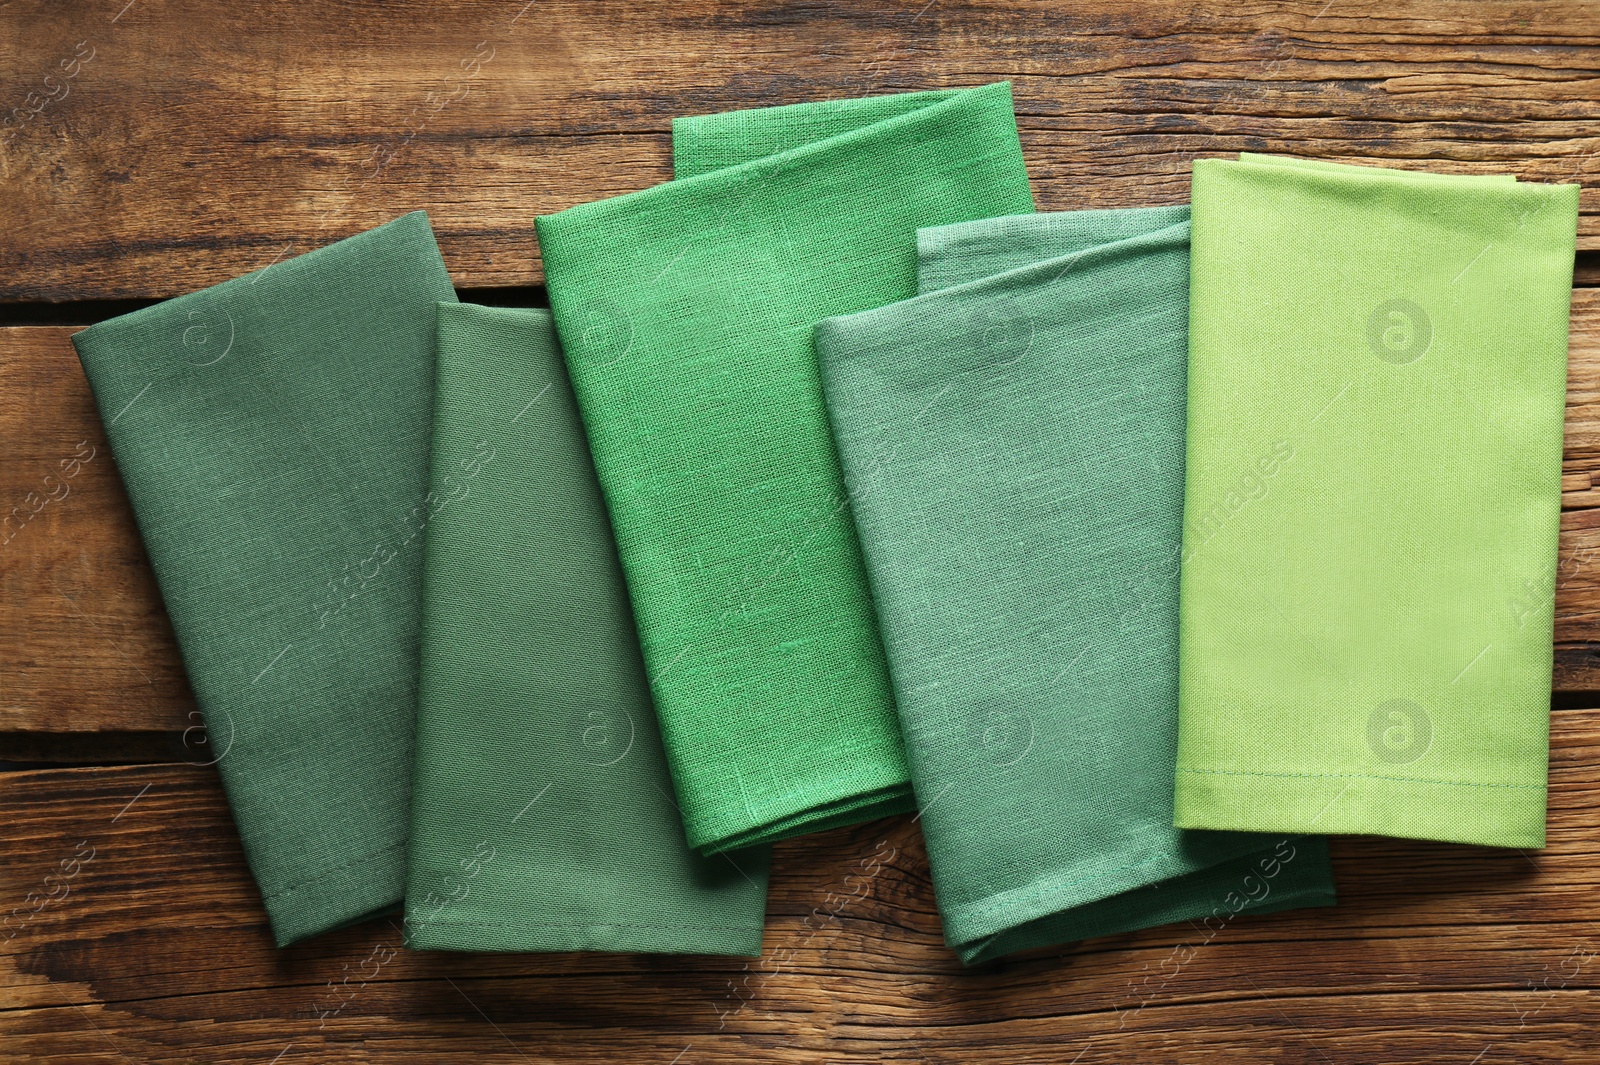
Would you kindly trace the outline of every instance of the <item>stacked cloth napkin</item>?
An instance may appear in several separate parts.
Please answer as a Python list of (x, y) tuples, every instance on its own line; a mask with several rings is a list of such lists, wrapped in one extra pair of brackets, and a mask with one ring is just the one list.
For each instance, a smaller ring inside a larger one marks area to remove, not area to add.
[(398, 905), (403, 889), (421, 609), (420, 580), (427, 491), (436, 305), (455, 298), (425, 214), (417, 211), (381, 227), (207, 289), (92, 326), (72, 338), (96, 398), (207, 727), (235, 819), (279, 946)]
[(1519, 183), (1508, 177), (1456, 177), (1249, 157), (1196, 163), (1193, 182), (1193, 254), (1187, 492), (1182, 571), (1181, 716), (1175, 820), (1188, 828), (1367, 833), (1518, 847), (1543, 846), (1566, 350), (1579, 189)]
[(917, 287), (913, 232), (924, 226), (1033, 210), (1007, 84), (972, 89), (800, 105), (681, 120), (674, 124), (675, 180), (655, 188), (577, 207), (537, 221), (552, 309), (616, 534), (689, 843), (711, 853), (909, 810), (913, 797), (868, 587), (825, 412), (810, 333), (817, 320), (905, 299)]
[(1177, 568), (1182, 512), (1189, 224), (1186, 206), (998, 218), (919, 231), (919, 297), (890, 306), (825, 321), (815, 331), (828, 405), (878, 606), (947, 941), (968, 964), (1027, 948), (1192, 918), (1332, 903), (1334, 897), (1324, 840), (1175, 830), (1172, 788), (1177, 726)]
[(409, 881), (406, 897), (407, 944), (420, 949), (547, 950), (759, 954), (766, 899), (766, 849), (703, 858), (689, 849), (673, 798), (616, 550), (549, 313), (440, 303), (431, 491)]

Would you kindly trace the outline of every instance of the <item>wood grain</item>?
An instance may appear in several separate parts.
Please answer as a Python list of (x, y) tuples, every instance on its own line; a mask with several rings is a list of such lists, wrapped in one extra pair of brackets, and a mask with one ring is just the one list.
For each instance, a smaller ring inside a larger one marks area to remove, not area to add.
[(955, 1063), (1064, 1061), (1307, 1062), (1576, 1062), (1597, 1045), (1588, 998), (1600, 969), (1593, 900), (1600, 883), (1591, 818), (1600, 750), (1600, 710), (1558, 712), (1553, 735), (1549, 845), (1542, 853), (1381, 840), (1339, 840), (1334, 858), (1342, 897), (1338, 907), (1236, 920), (1213, 934), (1189, 924), (1094, 940), (964, 971), (941, 943), (920, 836), (906, 817), (783, 843), (776, 850), (765, 954), (760, 960), (591, 955), (458, 955), (399, 951), (396, 921), (382, 918), (279, 952), (274, 950), (212, 770), (177, 766), (18, 773), (0, 794), (0, 904), (0, 1000), (0, 1045), (7, 1060), (118, 1060), (102, 1036), (131, 1061), (269, 1062), (288, 1045), (283, 1062), (448, 1060), (467, 1051), (498, 1061), (826, 1062), (896, 1060)]
[(668, 180), (670, 119), (679, 114), (1012, 79), (1026, 157), (1043, 209), (1182, 202), (1192, 159), (1249, 150), (1469, 173), (1511, 172), (1527, 180), (1583, 182), (1581, 246), (1600, 249), (1600, 150), (1594, 119), (1600, 88), (1600, 8), (1590, 0), (1465, 3), (1446, 0), (1347, 0), (1195, 5), (1184, 0), (1015, 0), (656, 4), (418, 0), (321, 5), (145, 0), (66, 4), (24, 0), (5, 5), (0, 81), (21, 111), (0, 150), (0, 301), (170, 296), (211, 284), (424, 207), (430, 211), (456, 284), (470, 288), (538, 283), (534, 216)]
[[(86, 380), (69, 341), (71, 329), (11, 328), (0, 332), (0, 528), (0, 731), (72, 732), (186, 730), (199, 722), (173, 634)], [(18, 752), (0, 749), (0, 759), (20, 757)]]

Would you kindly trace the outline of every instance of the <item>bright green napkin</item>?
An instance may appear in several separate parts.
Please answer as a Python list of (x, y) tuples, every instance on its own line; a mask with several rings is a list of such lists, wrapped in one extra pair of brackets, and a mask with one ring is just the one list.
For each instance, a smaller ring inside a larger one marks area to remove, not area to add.
[(225, 283), (90, 327), (73, 338), (97, 401), (200, 706), (245, 850), (280, 946), (398, 904), (403, 886), (420, 612), (420, 585), (437, 301), (455, 298), (425, 214), (419, 213)]
[(913, 799), (867, 584), (826, 419), (810, 337), (818, 319), (900, 300), (915, 292), (917, 227), (1033, 209), (1007, 84), (979, 88), (772, 108), (675, 122), (675, 165), (685, 178), (538, 219), (552, 307), (617, 537), (689, 841), (701, 851), (713, 852), (908, 810)]
[(419, 949), (597, 951), (759, 954), (766, 897), (766, 849), (701, 859), (689, 849), (673, 797), (615, 546), (549, 313), (440, 304), (432, 466), (433, 515), (427, 534), (422, 652), (406, 926), (408, 945)]
[(1578, 189), (1493, 178), (1463, 178), (1255, 158), (1202, 161), (1194, 169), (1188, 474), (1182, 576), (1180, 736), (1175, 823), (1193, 828), (1367, 833), (1518, 847), (1543, 846), (1565, 366)]
[[(1177, 729), (1177, 553), (1181, 531), (1188, 264), (1188, 208), (1183, 206), (1009, 217), (920, 230), (920, 297), (823, 322), (815, 330), (827, 401), (876, 599), (947, 941), (969, 964), (1027, 948), (1208, 915), (1285, 841), (1251, 834), (1186, 832), (1172, 826), (1172, 781)], [(1325, 840), (1289, 841), (1299, 858), (1285, 865), (1254, 912), (1333, 902)]]

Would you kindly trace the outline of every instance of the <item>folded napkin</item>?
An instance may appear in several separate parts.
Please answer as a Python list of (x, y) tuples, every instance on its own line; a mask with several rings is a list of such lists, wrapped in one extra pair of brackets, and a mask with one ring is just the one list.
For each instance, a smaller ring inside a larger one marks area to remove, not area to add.
[(1172, 826), (1172, 780), (1177, 730), (1177, 555), (1181, 531), (1188, 265), (1188, 208), (1181, 206), (999, 218), (919, 231), (921, 296), (898, 304), (823, 321), (815, 330), (825, 392), (879, 612), (947, 941), (969, 965), (1013, 951), (1207, 915), (1285, 845), (1298, 856), (1249, 908), (1257, 912), (1333, 902), (1325, 841), (1183, 831)]
[(703, 858), (689, 850), (673, 796), (615, 546), (549, 313), (440, 304), (431, 484), (437, 512), (427, 531), (422, 651), (406, 923), (407, 945), (421, 949), (759, 954), (766, 898), (767, 850)]
[(1198, 162), (1194, 170), (1188, 474), (1182, 576), (1180, 734), (1175, 823), (1193, 828), (1366, 833), (1518, 847), (1543, 846), (1567, 331), (1579, 190), (1496, 178), (1444, 176), (1251, 157)]
[(421, 535), (430, 511), (425, 501), (437, 301), (455, 298), (425, 214), (417, 211), (370, 231), (213, 287), (92, 326), (72, 337), (94, 393), (205, 720), (243, 845), (280, 946), (399, 903), (403, 885), (420, 614)]
[(674, 122), (675, 165), (684, 178), (537, 220), (552, 307), (617, 538), (689, 842), (707, 854), (908, 810), (913, 800), (875, 620), (818, 382), (810, 328), (822, 318), (899, 300), (915, 292), (914, 231), (920, 226), (1033, 209), (1007, 84), (972, 89), (772, 108)]

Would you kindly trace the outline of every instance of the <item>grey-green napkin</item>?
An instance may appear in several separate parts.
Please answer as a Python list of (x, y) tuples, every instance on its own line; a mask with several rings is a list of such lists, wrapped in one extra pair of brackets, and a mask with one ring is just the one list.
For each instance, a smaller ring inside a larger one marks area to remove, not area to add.
[(615, 543), (549, 312), (440, 304), (431, 490), (437, 512), (428, 526), (425, 570), (425, 605), (406, 926), (408, 945), (422, 949), (759, 954), (766, 900), (767, 850), (764, 846), (703, 859), (690, 850), (676, 806)]
[(968, 964), (1027, 948), (1240, 909), (1264, 912), (1333, 901), (1324, 840), (1178, 831), (1172, 825), (1177, 706), (1177, 560), (1182, 517), (1188, 257), (1187, 207), (1009, 217), (920, 230), (920, 296), (888, 307), (822, 321), (815, 330), (826, 396), (883, 632), (947, 941)]

